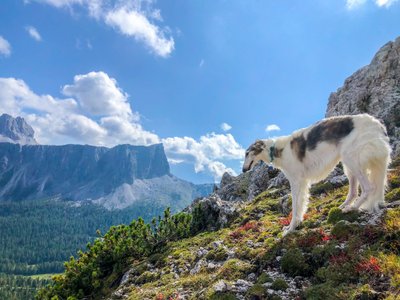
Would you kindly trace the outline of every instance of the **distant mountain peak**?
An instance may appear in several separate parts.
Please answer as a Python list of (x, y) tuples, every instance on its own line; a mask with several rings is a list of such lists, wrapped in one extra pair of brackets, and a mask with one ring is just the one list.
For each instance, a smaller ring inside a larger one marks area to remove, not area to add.
[(5, 113), (0, 116), (0, 142), (5, 142), (26, 145), (24, 144), (34, 145), (38, 144), (34, 137), (34, 131), (32, 127), (26, 122), (24, 118), (20, 117), (15, 118), (8, 114)]

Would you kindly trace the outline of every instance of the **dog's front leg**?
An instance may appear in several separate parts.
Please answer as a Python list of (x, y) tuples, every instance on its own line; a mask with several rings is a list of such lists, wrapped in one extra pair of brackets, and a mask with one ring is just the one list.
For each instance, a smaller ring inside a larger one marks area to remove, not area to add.
[(307, 208), (307, 192), (308, 186), (306, 182), (292, 182), (290, 183), (292, 195), (292, 218), (290, 224), (284, 228), (283, 236), (287, 235), (290, 232), (294, 231), (301, 222), (303, 220), (303, 216)]

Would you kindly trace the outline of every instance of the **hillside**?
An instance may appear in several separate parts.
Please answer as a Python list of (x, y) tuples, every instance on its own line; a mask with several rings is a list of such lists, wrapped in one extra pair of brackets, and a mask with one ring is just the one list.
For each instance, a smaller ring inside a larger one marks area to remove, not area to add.
[(387, 197), (388, 206), (379, 217), (355, 212), (344, 214), (337, 207), (345, 200), (347, 185), (335, 187), (327, 181), (314, 186), (309, 209), (305, 220), (298, 231), (282, 238), (282, 227), (288, 224), (290, 217), (287, 213), (286, 186), (266, 190), (251, 201), (241, 204), (237, 216), (227, 223), (227, 227), (218, 230), (195, 233), (205, 226), (203, 221), (209, 219), (210, 210), (203, 210), (198, 203), (192, 214), (181, 213), (173, 217), (168, 215), (151, 226), (144, 225), (139, 219), (128, 226), (113, 227), (107, 234), (98, 238), (86, 251), (68, 263), (64, 274), (54, 278), (54, 283), (40, 293), (38, 299), (65, 299), (69, 296), (89, 299), (397, 299), (400, 294), (400, 161), (396, 160), (390, 175)]

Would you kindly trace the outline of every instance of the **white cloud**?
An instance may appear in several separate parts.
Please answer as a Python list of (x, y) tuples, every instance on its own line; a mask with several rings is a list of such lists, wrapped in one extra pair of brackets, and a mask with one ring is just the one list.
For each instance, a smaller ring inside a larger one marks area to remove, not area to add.
[(199, 64), (199, 68), (202, 68), (205, 62), (204, 59), (201, 59), (201, 60)]
[(219, 180), (225, 171), (229, 172), (234, 175), (237, 175), (232, 169), (225, 166), (220, 160), (234, 160), (243, 159), (244, 155), (244, 150), (235, 140), (231, 134), (218, 134), (212, 133), (201, 136), (199, 140), (196, 140), (191, 137), (178, 137), (166, 138), (162, 140), (168, 157), (171, 159), (194, 163), (195, 172), (202, 172), (206, 170), (214, 175), (215, 180)]
[(131, 36), (140, 41), (142, 41), (148, 46), (157, 54), (163, 57), (167, 56), (174, 50), (174, 42), (173, 38), (166, 38), (164, 32), (158, 27), (150, 22), (147, 17), (140, 12), (123, 7), (109, 12), (107, 14), (105, 20), (107, 24), (117, 29), (122, 33), (128, 36)]
[[(367, 0), (347, 0), (346, 3), (346, 7), (350, 10), (358, 8), (367, 3)], [(377, 6), (382, 7), (387, 7), (391, 6), (394, 3), (398, 1), (399, 0), (373, 0), (373, 1)]]
[(88, 11), (89, 15), (97, 20), (101, 20), (121, 33), (143, 43), (154, 53), (162, 57), (166, 57), (170, 55), (174, 49), (174, 40), (169, 31), (168, 27), (161, 28), (154, 22), (163, 22), (160, 10), (153, 8), (154, 0), (148, 0), (123, 1), (113, 0), (109, 1), (103, 0), (31, 0), (43, 3), (48, 4), (58, 8), (67, 8), (71, 10), (76, 6), (85, 7)]
[(41, 36), (35, 27), (31, 26), (28, 26), (25, 28), (28, 33), (33, 39), (37, 41), (41, 41), (42, 40)]
[(278, 125), (274, 124), (269, 124), (271, 125), (266, 125), (268, 126), (264, 129), (268, 132), (273, 131), (280, 131), (280, 127)]
[[(117, 85), (116, 81), (103, 72), (91, 72), (87, 74), (75, 76), (73, 85), (65, 85), (62, 92), (74, 98), (58, 99), (48, 95), (38, 95), (31, 91), (24, 81), (13, 78), (0, 78), (0, 111), (14, 115), (19, 115), (27, 118), (36, 131), (38, 141), (42, 143), (82, 143), (111, 146), (122, 143), (141, 144), (146, 145), (159, 142), (159, 138), (154, 134), (143, 129), (139, 122), (138, 114), (133, 113), (127, 100), (127, 96)], [(98, 105), (102, 105), (110, 111), (100, 109)], [(100, 116), (101, 118), (92, 118)]]
[(228, 124), (224, 122), (224, 123), (221, 124), (220, 127), (222, 130), (226, 132), (230, 130), (231, 129), (233, 129), (231, 128), (233, 127)]
[(0, 37), (0, 55), (2, 55), (6, 57), (10, 55), (11, 53), (11, 46), (9, 42), (1, 36)]
[(74, 82), (70, 85), (65, 85), (62, 89), (62, 93), (67, 96), (74, 97), (78, 100), (84, 111), (92, 115), (117, 115), (129, 117), (133, 115), (130, 105), (127, 100), (128, 95), (121, 90), (118, 86), (115, 79), (111, 78), (104, 72), (91, 72), (87, 74), (74, 76)]
[(58, 144), (73, 143), (112, 146), (122, 144), (146, 145), (163, 142), (169, 162), (175, 164), (186, 162), (193, 164), (196, 172), (206, 172), (213, 175), (216, 181), (226, 172), (236, 175), (235, 171), (223, 164), (232, 160), (242, 160), (244, 156), (244, 150), (229, 133), (221, 134), (212, 133), (203, 135), (198, 140), (191, 137), (171, 137), (162, 139), (155, 134), (144, 129), (140, 122), (139, 114), (133, 111), (128, 101), (128, 95), (118, 86), (117, 81), (103, 72), (91, 72), (87, 74), (75, 76), (72, 84), (66, 85), (62, 88), (62, 93), (69, 98), (60, 99), (49, 95), (39, 95), (33, 92), (23, 80), (12, 78), (0, 78), (0, 113), (7, 113), (11, 115), (24, 117), (34, 129), (37, 140), (43, 144)]

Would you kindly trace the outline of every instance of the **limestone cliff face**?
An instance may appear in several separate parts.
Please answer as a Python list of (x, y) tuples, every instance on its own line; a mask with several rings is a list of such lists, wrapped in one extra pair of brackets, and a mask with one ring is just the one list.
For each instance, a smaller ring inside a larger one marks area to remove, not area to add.
[(343, 86), (331, 94), (329, 98), (326, 114), (327, 117), (348, 114), (368, 113), (376, 117), (385, 123), (389, 134), (395, 155), (400, 154), (400, 36), (394, 41), (388, 42), (375, 55), (370, 64), (360, 69), (346, 79)]
[(0, 117), (0, 142), (5, 142), (23, 144), (21, 145), (28, 144), (37, 144), (37, 143), (34, 137), (34, 131), (32, 127), (28, 124), (26, 122), (23, 118), (19, 117), (15, 118), (7, 114), (2, 114)]
[(174, 211), (182, 209), (188, 205), (195, 198), (206, 195), (212, 191), (212, 185), (196, 185), (171, 175), (169, 164), (162, 144), (146, 146), (120, 145), (111, 148), (86, 145), (38, 145), (34, 137), (34, 132), (31, 126), (21, 117), (15, 118), (4, 113), (0, 118), (0, 200), (9, 200), (14, 201), (32, 199), (54, 198), (77, 201), (91, 201), (110, 209), (123, 209), (139, 203), (145, 203), (153, 207), (170, 207)]

